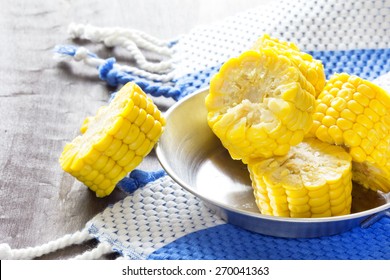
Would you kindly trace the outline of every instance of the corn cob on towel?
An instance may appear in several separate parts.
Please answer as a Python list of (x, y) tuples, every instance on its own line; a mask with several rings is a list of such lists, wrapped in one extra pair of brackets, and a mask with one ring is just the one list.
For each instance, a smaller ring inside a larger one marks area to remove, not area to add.
[[(250, 48), (262, 34), (266, 33), (281, 40), (294, 42), (304, 51), (323, 62), (327, 79), (334, 73), (346, 72), (371, 81), (376, 80), (389, 89), (390, 73), (390, 0), (307, 1), (270, 1), (269, 5), (258, 7), (209, 26), (199, 27), (173, 41), (164, 42), (137, 31), (126, 29), (114, 29), (85, 25), (71, 24), (69, 28), (70, 36), (108, 45), (127, 49), (136, 62), (136, 67), (117, 64), (114, 58), (99, 58), (84, 48), (73, 46), (59, 46), (56, 51), (63, 55), (69, 56), (90, 66), (97, 67), (100, 78), (112, 86), (119, 86), (133, 80), (150, 96), (164, 96), (177, 101), (198, 89), (208, 86), (211, 77), (227, 59), (238, 56), (242, 51)], [(96, 258), (105, 253), (117, 252), (121, 258), (130, 259), (390, 259), (390, 220), (385, 215), (369, 227), (364, 229), (359, 227), (335, 236), (305, 239), (289, 239), (273, 237), (250, 232), (226, 223), (204, 206), (199, 199), (183, 189), (161, 170), (151, 174), (136, 170), (118, 184), (130, 193), (124, 200), (113, 205), (91, 220), (84, 230), (56, 241), (56, 248), (94, 238), (98, 239), (100, 246), (85, 256)], [(2, 258), (28, 258), (54, 250), (45, 245), (29, 251), (18, 252), (5, 246), (1, 248)], [(162, 59), (149, 61), (146, 53)]]

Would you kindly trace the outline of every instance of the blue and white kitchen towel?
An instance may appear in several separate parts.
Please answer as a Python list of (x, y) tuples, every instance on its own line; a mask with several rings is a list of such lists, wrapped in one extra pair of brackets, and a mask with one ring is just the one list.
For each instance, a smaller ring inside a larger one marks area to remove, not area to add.
[[(86, 25), (70, 24), (69, 33), (72, 38), (81, 38), (112, 47), (124, 48), (135, 62), (133, 66), (121, 65), (112, 58), (102, 59), (83, 47), (60, 46), (55, 50), (62, 55), (71, 57), (97, 69), (98, 76), (112, 86), (119, 86), (129, 81), (136, 81), (150, 96), (164, 96), (177, 101), (200, 88), (207, 86), (211, 77), (227, 59), (247, 49), (264, 33), (283, 40), (295, 42), (299, 47), (324, 63), (327, 77), (336, 72), (347, 72), (371, 80), (390, 90), (390, 41), (390, 0), (363, 0), (287, 1), (270, 1), (270, 5), (258, 7), (208, 26), (201, 26), (175, 40), (166, 42), (139, 31), (122, 28), (105, 28)], [(12, 249), (6, 244), (0, 244), (0, 259), (13, 258), (33, 258), (73, 244), (78, 244), (95, 237), (99, 242), (98, 247), (76, 258), (97, 258), (116, 251), (121, 259), (390, 259), (390, 219), (384, 217), (366, 229), (356, 228), (341, 234), (327, 237), (290, 239), (267, 236), (251, 232), (226, 223), (211, 211), (195, 196), (184, 190), (162, 171), (151, 173), (135, 170), (120, 183), (121, 187), (131, 191), (126, 198), (109, 207), (88, 222), (85, 229), (40, 246), (23, 249)]]

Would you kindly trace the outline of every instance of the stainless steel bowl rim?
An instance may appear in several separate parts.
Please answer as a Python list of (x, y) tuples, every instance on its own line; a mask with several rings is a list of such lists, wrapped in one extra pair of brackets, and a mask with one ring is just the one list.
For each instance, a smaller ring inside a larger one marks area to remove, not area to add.
[[(290, 218), (273, 216), (253, 213), (232, 207), (228, 205), (224, 205), (203, 196), (197, 192), (189, 185), (182, 180), (170, 167), (167, 161), (163, 150), (159, 142), (157, 142), (155, 149), (157, 157), (161, 165), (171, 178), (182, 187), (197, 197), (211, 204), (226, 210), (244, 215), (267, 220), (277, 221), (291, 223), (321, 223), (341, 221), (362, 218), (360, 217), (365, 217), (369, 218), (371, 216), (386, 210), (390, 209), (390, 201), (380, 206), (367, 210), (346, 215), (332, 217), (316, 218)], [(209, 89), (210, 88), (206, 87), (196, 91), (180, 100), (167, 110), (164, 115), (167, 120), (169, 119), (171, 114), (180, 106), (192, 97)]]

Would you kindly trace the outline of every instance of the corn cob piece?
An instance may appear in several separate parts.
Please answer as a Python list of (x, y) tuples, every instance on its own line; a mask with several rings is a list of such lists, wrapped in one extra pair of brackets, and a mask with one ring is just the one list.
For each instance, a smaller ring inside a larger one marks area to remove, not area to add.
[(298, 69), (288, 58), (270, 49), (256, 51), (250, 50), (243, 53), (237, 58), (233, 58), (224, 63), (219, 72), (211, 80), (209, 93), (205, 101), (208, 112), (208, 123), (212, 130), (229, 152), (233, 159), (241, 159), (245, 164), (250, 158), (267, 157), (287, 154), (291, 146), (298, 145), (312, 125), (312, 112), (315, 104), (314, 89)]
[(101, 107), (95, 116), (87, 118), (81, 128), (83, 134), (77, 137), (71, 142), (66, 144), (59, 160), (62, 168), (94, 191), (97, 197), (103, 197), (109, 195), (113, 190), (118, 182), (129, 172), (135, 168), (152, 149), (162, 133), (165, 121), (161, 113), (150, 98), (134, 83), (128, 83), (119, 90), (108, 106)]
[(280, 54), (284, 55), (290, 59), (299, 69), (306, 78), (313, 86), (315, 89), (315, 97), (323, 90), (326, 80), (324, 69), (322, 62), (313, 58), (312, 56), (307, 53), (300, 51), (298, 47), (294, 43), (290, 42), (284, 42), (265, 34), (257, 40), (252, 49), (254, 50), (258, 50), (267, 48), (271, 48)]
[(308, 136), (314, 136), (323, 141), (331, 144), (344, 145), (352, 157), (353, 161), (353, 180), (366, 187), (375, 191), (380, 190), (384, 192), (390, 192), (390, 96), (386, 91), (375, 85), (359, 77), (342, 73), (333, 75), (328, 82), (316, 101), (316, 106), (313, 118), (313, 126)]
[(349, 214), (352, 200), (351, 194), (352, 190), (351, 156), (341, 147), (325, 143), (313, 138), (311, 138), (291, 148), (288, 155), (266, 159), (256, 159), (249, 162), (248, 166), (257, 205), (262, 214), (275, 216), (303, 218), (328, 217)]

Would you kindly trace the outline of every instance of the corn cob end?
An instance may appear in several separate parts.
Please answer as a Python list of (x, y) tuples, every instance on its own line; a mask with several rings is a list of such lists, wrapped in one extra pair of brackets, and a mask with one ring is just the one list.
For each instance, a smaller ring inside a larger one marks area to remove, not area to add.
[(83, 134), (75, 138), (71, 143), (67, 143), (59, 159), (62, 168), (95, 192), (97, 197), (103, 197), (109, 195), (114, 189), (117, 183), (129, 172), (139, 165), (144, 157), (150, 152), (162, 133), (165, 124), (165, 120), (161, 113), (150, 98), (134, 83), (128, 83), (119, 90), (108, 106), (102, 106), (94, 117), (88, 117), (84, 122), (80, 130)]
[(352, 200), (351, 194), (352, 190), (351, 171), (352, 166), (350, 155), (343, 148), (327, 144), (315, 139), (309, 139), (291, 148), (288, 154), (284, 156), (250, 161), (248, 165), (257, 206), (262, 214), (277, 216), (301, 218), (328, 217), (349, 214)]

